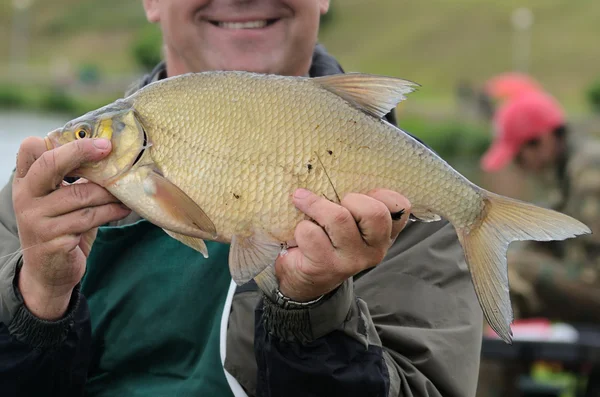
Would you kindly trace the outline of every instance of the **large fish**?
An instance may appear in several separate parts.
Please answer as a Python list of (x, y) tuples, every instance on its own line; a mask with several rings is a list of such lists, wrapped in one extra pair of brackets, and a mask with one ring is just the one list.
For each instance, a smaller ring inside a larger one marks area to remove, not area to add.
[(301, 186), (335, 201), (349, 192), (363, 193), (375, 188), (387, 188), (402, 193), (412, 202), (412, 216), (424, 222), (448, 219), (456, 229), (481, 307), (489, 324), (504, 341), (511, 343), (512, 312), (509, 295), (506, 254), (509, 243), (516, 240), (556, 240), (591, 232), (584, 224), (566, 215), (492, 193), (473, 184), (421, 143), (382, 118), (414, 89), (416, 84), (400, 79), (354, 73), (312, 78), (215, 71), (177, 76), (152, 83), (133, 94), (69, 122), (63, 127), (48, 134), (46, 142), (49, 149), (78, 139), (100, 137), (112, 139), (112, 153), (102, 161), (84, 165), (74, 173), (104, 187), (142, 217), (162, 228), (171, 236), (208, 256), (204, 239), (231, 243), (229, 262), (232, 277), (238, 285), (253, 279), (265, 290), (276, 283), (272, 265), (279, 254), (293, 240), (295, 226), (306, 217), (292, 203), (290, 195)]

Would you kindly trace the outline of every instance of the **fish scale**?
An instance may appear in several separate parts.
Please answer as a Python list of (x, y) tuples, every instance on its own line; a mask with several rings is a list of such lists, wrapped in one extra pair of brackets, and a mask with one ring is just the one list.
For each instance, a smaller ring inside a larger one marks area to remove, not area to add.
[[(208, 256), (204, 238), (231, 243), (229, 265), (233, 280), (240, 285), (254, 278), (263, 291), (270, 293), (278, 286), (273, 264), (283, 247), (293, 239), (295, 226), (307, 216), (293, 206), (291, 196), (297, 187), (304, 187), (335, 202), (350, 192), (365, 193), (375, 188), (386, 188), (404, 194), (411, 203), (411, 214), (420, 221), (429, 222), (445, 218), (455, 227), (473, 282), (474, 288), (487, 321), (505, 342), (512, 341), (510, 326), (512, 318), (505, 253), (510, 242), (518, 240), (562, 240), (591, 232), (587, 226), (566, 215), (492, 193), (474, 185), (429, 149), (396, 127), (383, 120), (383, 116), (414, 90), (415, 84), (402, 79), (360, 74), (343, 74), (316, 78), (288, 77), (240, 72), (203, 72), (168, 78), (148, 85), (132, 95), (75, 119), (47, 136), (48, 148), (77, 139), (76, 131), (84, 130), (87, 136), (110, 138), (113, 144), (112, 153), (100, 162), (81, 167), (77, 175), (103, 186), (138, 214), (164, 229), (170, 236)], [(144, 147), (145, 136), (151, 146)]]

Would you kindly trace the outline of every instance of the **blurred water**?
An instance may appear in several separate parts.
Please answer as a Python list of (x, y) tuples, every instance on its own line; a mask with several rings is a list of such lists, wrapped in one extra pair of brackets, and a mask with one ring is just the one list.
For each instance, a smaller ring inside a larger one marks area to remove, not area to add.
[(0, 187), (4, 186), (15, 166), (16, 155), (21, 142), (28, 136), (38, 136), (42, 137), (50, 131), (65, 124), (70, 119), (65, 116), (50, 114), (40, 114), (28, 112), (12, 111), (8, 111), (0, 110)]

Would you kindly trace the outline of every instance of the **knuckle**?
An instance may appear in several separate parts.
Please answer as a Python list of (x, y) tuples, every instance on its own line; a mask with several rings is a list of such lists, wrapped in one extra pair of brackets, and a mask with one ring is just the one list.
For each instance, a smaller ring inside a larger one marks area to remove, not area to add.
[(346, 224), (352, 222), (353, 222), (353, 217), (349, 210), (345, 208), (341, 207), (337, 209), (333, 215), (333, 222), (337, 224)]
[(80, 235), (66, 235), (54, 240), (52, 246), (53, 244), (53, 250), (56, 254), (56, 252), (67, 253), (71, 251), (79, 244), (80, 240)]
[(391, 223), (391, 218), (389, 209), (381, 202), (377, 202), (371, 207), (369, 216), (375, 221), (379, 224), (382, 222), (386, 222)]
[(80, 158), (84, 158), (87, 156), (86, 143), (82, 140), (78, 140), (73, 142), (74, 144), (75, 155)]
[(318, 226), (313, 223), (309, 221), (303, 221), (297, 226), (295, 236), (296, 240), (301, 241), (313, 241), (318, 238), (319, 233)]
[(89, 226), (91, 229), (91, 225), (94, 221), (95, 220), (97, 215), (97, 211), (96, 211), (91, 208), (85, 208), (80, 211), (80, 216), (76, 219), (78, 219), (78, 225), (80, 229), (84, 229)]
[(39, 159), (40, 164), (43, 168), (55, 170), (56, 172), (56, 160), (55, 153), (52, 149), (52, 151), (47, 151), (42, 154)]
[(91, 195), (87, 185), (85, 184), (75, 184), (70, 186), (71, 192), (71, 194), (74, 200), (81, 203), (88, 203)]
[(347, 193), (342, 199), (340, 203), (343, 207), (346, 207), (350, 205), (354, 202), (359, 198), (360, 194), (356, 193)]
[(36, 146), (37, 146), (41, 138), (31, 136), (26, 138), (21, 142), (21, 144), (19, 148), (19, 153), (22, 153), (29, 152)]

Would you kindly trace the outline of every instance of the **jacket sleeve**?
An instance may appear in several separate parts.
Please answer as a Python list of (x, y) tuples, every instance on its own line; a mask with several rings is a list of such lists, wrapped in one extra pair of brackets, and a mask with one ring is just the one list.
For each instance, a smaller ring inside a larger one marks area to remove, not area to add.
[(10, 181), (0, 192), (0, 388), (2, 396), (24, 396), (43, 395), (82, 396), (91, 354), (91, 325), (87, 303), (79, 291), (79, 287), (75, 289), (65, 317), (57, 321), (45, 321), (37, 318), (28, 311), (16, 286), (22, 258), (18, 251), (20, 247), (14, 211), (12, 205), (12, 176)]
[(475, 396), (477, 382), (482, 335), (483, 317), (454, 228), (447, 222), (410, 224), (401, 234), (382, 263), (373, 269), (346, 282), (324, 302), (308, 309), (286, 310), (274, 304), (266, 296), (256, 312), (255, 331), (255, 353), (258, 365), (257, 396), (301, 396), (332, 395), (355, 396)]

